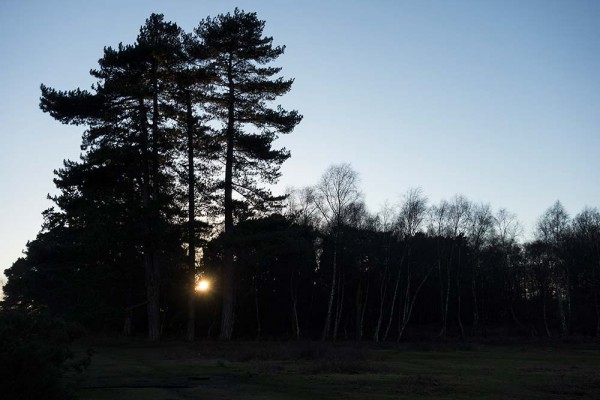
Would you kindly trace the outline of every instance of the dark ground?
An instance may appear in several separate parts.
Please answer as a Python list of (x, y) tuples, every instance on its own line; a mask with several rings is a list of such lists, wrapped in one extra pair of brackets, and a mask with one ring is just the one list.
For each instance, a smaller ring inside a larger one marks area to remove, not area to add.
[(84, 374), (79, 393), (81, 399), (298, 399), (473, 399), (600, 399), (600, 345), (595, 343), (566, 344), (562, 343), (476, 344), (462, 343), (396, 344), (293, 342), (235, 342), (227, 343), (207, 341), (190, 344), (179, 342), (166, 342), (156, 345), (135, 341), (88, 339), (88, 343), (78, 343), (78, 349), (92, 347), (95, 351), (90, 368)]

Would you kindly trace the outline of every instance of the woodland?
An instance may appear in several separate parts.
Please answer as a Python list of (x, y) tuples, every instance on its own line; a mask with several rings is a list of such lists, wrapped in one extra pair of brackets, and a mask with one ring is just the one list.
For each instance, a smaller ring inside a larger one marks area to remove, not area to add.
[[(148, 18), (134, 43), (105, 48), (97, 66), (89, 72), (98, 81), (89, 89), (61, 90), (41, 85), (40, 109), (61, 123), (82, 126), (81, 160), (68, 160), (54, 174), (58, 195), (50, 197), (54, 205), (45, 211), (42, 229), (8, 270), (2, 309), (57, 317), (80, 324), (89, 332), (144, 336), (153, 343), (164, 338), (262, 339), (356, 340), (386, 342), (497, 337), (600, 337), (600, 211), (589, 206), (571, 218), (559, 201), (542, 212), (531, 239), (525, 241), (517, 219), (510, 211), (472, 202), (460, 194), (432, 205), (418, 188), (408, 189), (397, 204), (385, 206), (376, 214), (366, 209), (357, 171), (348, 164), (331, 165), (312, 187), (291, 188), (283, 195), (274, 195), (269, 188), (280, 178), (280, 167), (291, 152), (275, 147), (278, 136), (291, 133), (302, 120), (301, 113), (275, 105), (278, 98), (292, 89), (293, 79), (284, 78), (275, 63), (285, 50), (263, 34), (264, 23), (256, 14), (239, 10), (203, 20), (189, 33), (155, 13)], [(196, 290), (203, 280), (209, 282), (208, 290)]]

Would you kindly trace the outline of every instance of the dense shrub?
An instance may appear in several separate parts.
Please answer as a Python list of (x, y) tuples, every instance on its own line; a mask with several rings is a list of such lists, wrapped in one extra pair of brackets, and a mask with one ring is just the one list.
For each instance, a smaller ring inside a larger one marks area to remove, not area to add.
[(76, 360), (70, 344), (83, 333), (82, 329), (76, 325), (43, 315), (13, 311), (0, 311), (0, 372), (0, 385), (2, 398), (9, 399), (42, 399), (46, 400), (74, 398), (74, 376), (89, 364), (89, 355)]

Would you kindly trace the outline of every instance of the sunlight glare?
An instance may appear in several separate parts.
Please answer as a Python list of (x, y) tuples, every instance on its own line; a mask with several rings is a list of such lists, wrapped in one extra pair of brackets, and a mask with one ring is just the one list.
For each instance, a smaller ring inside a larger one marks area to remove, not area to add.
[(195, 291), (198, 292), (204, 292), (208, 291), (210, 285), (208, 280), (203, 279), (198, 281), (195, 287)]

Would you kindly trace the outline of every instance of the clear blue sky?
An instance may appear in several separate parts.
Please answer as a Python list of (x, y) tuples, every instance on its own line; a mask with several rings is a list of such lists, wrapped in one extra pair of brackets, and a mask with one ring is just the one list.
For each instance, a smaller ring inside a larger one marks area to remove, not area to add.
[(292, 151), (292, 158), (285, 164), (280, 188), (315, 184), (328, 164), (349, 162), (360, 174), (367, 205), (375, 212), (386, 199), (394, 203), (407, 188), (420, 186), (433, 203), (460, 193), (477, 202), (489, 202), (494, 209), (504, 207), (515, 213), (528, 230), (539, 215), (558, 198), (573, 216), (586, 205), (600, 207), (600, 1), (508, 1), (347, 1), (139, 1), (34, 1), (3, 0), (0, 7), (0, 270), (9, 267), (40, 228), (42, 211), (50, 205), (45, 195), (54, 191), (52, 170), (60, 167), (64, 158), (77, 159), (82, 128), (63, 126), (38, 110), (40, 83), (64, 90), (93, 84), (88, 71), (96, 66), (104, 46), (133, 42), (141, 24), (154, 11), (190, 31), (202, 17), (232, 11), (236, 5), (267, 20), (266, 33), (288, 48), (280, 62), (285, 76), (297, 79), (291, 93), (281, 101), (286, 107), (298, 109), (305, 119), (293, 134), (278, 141)]

